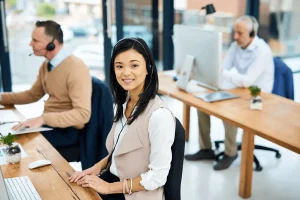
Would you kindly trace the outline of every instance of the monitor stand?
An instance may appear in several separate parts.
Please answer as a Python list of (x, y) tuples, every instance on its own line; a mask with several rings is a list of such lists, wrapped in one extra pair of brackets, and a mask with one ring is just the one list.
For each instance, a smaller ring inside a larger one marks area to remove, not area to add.
[(194, 56), (188, 55), (186, 55), (183, 65), (181, 69), (180, 74), (178, 77), (177, 83), (177, 87), (182, 90), (187, 91), (187, 87), (191, 76), (192, 70), (194, 63)]

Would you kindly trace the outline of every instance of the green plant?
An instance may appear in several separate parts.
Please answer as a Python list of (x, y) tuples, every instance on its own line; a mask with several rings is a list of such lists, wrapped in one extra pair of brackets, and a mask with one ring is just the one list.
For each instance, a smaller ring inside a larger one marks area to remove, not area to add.
[(1, 133), (0, 136), (1, 134), (0, 138), (0, 142), (9, 146), (13, 146), (12, 145), (15, 140), (17, 140), (17, 137), (16, 136), (11, 134), (10, 132), (7, 136), (3, 136)]
[(249, 89), (252, 96), (255, 97), (259, 95), (261, 91), (261, 89), (257, 86), (250, 86)]
[(17, 0), (7, 0), (6, 2), (9, 7), (15, 7), (17, 3)]
[(49, 17), (53, 17), (55, 14), (55, 6), (53, 4), (47, 3), (40, 3), (39, 5), (38, 3), (37, 10), (36, 8), (37, 14), (38, 16)]

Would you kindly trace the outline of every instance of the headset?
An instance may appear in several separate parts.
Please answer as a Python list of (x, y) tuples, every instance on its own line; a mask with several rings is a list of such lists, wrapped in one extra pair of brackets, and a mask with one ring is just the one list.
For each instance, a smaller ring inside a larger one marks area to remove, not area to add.
[[(150, 57), (146, 49), (142, 43), (136, 38), (123, 38), (117, 42), (113, 48), (113, 52), (118, 44), (122, 41), (129, 40), (131, 40), (141, 45), (147, 55), (149, 64), (150, 65), (145, 67), (147, 67), (147, 72), (149, 73), (151, 69), (150, 80), (150, 81), (147, 87), (146, 88), (140, 95), (144, 93), (147, 90), (151, 83), (153, 70), (153, 65), (152, 67)], [(117, 138), (116, 142), (111, 153), (108, 158), (108, 164), (105, 170), (109, 170), (108, 169), (110, 166), (112, 158), (112, 156), (115, 150), (117, 144), (119, 140), (120, 135), (127, 124), (129, 119), (130, 119), (133, 113), (141, 98), (139, 98), (139, 99), (135, 105), (129, 116), (124, 125), (122, 123), (122, 126)]]
[(58, 24), (57, 25), (57, 29), (56, 34), (53, 38), (51, 42), (47, 44), (46, 49), (48, 51), (53, 51), (55, 48), (54, 40), (55, 40), (57, 36), (61, 26)]
[[(146, 54), (147, 55), (149, 64), (147, 66), (146, 64), (148, 74), (150, 71), (151, 73), (150, 80), (151, 82), (153, 70), (153, 66), (151, 64), (151, 60), (149, 55), (146, 49), (143, 44), (139, 41), (138, 42), (138, 38), (134, 38), (132, 37), (130, 38), (124, 38), (119, 40), (115, 45), (113, 49), (113, 53), (115, 49), (118, 44), (123, 41), (127, 40), (131, 40), (141, 45), (144, 50), (144, 51)], [(148, 88), (147, 86), (146, 90)], [(149, 84), (148, 87), (150, 84), (149, 82)], [(145, 89), (144, 91), (146, 91)]]
[(255, 29), (254, 31), (255, 22), (252, 16), (249, 16), (251, 20), (252, 24), (252, 29), (249, 34), (249, 35), (252, 39), (255, 35)]
[[(57, 26), (57, 31), (55, 36), (53, 37), (52, 41), (47, 44), (46, 48), (43, 48), (36, 51), (40, 51), (46, 49), (48, 51), (53, 51), (55, 48), (54, 40), (55, 40), (57, 36), (59, 31), (61, 28), (61, 27), (58, 23)], [(30, 52), (29, 56), (32, 56), (34, 53), (35, 52), (31, 53)]]

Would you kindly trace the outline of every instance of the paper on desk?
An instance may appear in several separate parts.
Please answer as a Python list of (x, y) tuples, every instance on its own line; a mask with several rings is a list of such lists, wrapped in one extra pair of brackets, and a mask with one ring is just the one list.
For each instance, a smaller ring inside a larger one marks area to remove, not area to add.
[(19, 123), (6, 123), (8, 124), (4, 124), (0, 125), (0, 133), (5, 136), (9, 134), (7, 133), (10, 133), (14, 135), (29, 133), (36, 132), (46, 131), (53, 130), (52, 128), (46, 128), (42, 127), (34, 128), (28, 128), (22, 129), (18, 131), (11, 130), (13, 129), (11, 128), (17, 124)]
[(11, 110), (0, 110), (0, 122), (5, 122), (18, 121), (20, 120), (18, 116)]
[[(8, 164), (6, 161), (5, 156), (6, 152), (5, 151), (7, 147), (5, 145), (1, 145), (3, 146), (0, 146), (0, 165)], [(18, 144), (21, 150), (21, 158), (27, 157), (28, 156), (20, 144)]]

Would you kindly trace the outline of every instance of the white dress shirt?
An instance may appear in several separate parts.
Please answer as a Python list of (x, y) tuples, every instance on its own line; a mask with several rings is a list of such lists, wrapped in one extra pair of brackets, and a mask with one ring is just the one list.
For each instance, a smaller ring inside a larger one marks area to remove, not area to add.
[(255, 37), (249, 46), (245, 49), (243, 49), (235, 42), (232, 43), (224, 60), (223, 67), (224, 67), (223, 74), (223, 78), (238, 87), (248, 87), (252, 85), (256, 85), (262, 89), (262, 91), (271, 93), (273, 87), (274, 77), (274, 65), (272, 53), (270, 48), (262, 39), (257, 36)]
[[(166, 182), (169, 171), (172, 158), (172, 154), (171, 147), (173, 145), (175, 134), (175, 124), (174, 117), (168, 109), (164, 108), (159, 108), (153, 112), (149, 120), (148, 129), (149, 134), (149, 138), (151, 145), (150, 162), (149, 167), (148, 165), (149, 170), (143, 174), (141, 174), (142, 179), (140, 183), (147, 190), (154, 190), (164, 185)], [(127, 131), (128, 125), (125, 126), (121, 133), (120, 132), (126, 120), (125, 112), (128, 100), (123, 105), (123, 115), (122, 119), (117, 122), (115, 131), (114, 140), (114, 145), (117, 140), (119, 132), (120, 136), (112, 157), (112, 163), (110, 168), (110, 172), (116, 176), (118, 176), (117, 168), (115, 162), (114, 156), (118, 150), (120, 144), (124, 135)]]
[(50, 61), (51, 65), (53, 66), (52, 69), (52, 70), (56, 67), (64, 60), (69, 56), (72, 55), (65, 49), (67, 48), (63, 47), (62, 48)]
[[(52, 69), (52, 70), (56, 67), (64, 60), (69, 56), (71, 55), (63, 46), (62, 49), (58, 52), (54, 58), (50, 60), (51, 65), (53, 66)], [(0, 93), (0, 102), (1, 104), (2, 97)]]

